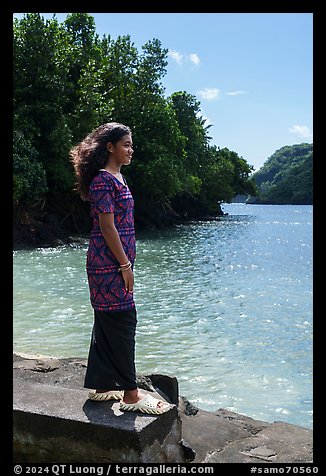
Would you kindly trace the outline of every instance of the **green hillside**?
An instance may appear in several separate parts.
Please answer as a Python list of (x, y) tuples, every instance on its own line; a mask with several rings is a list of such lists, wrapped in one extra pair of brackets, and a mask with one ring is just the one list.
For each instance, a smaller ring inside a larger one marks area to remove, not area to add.
[(251, 203), (288, 204), (313, 204), (313, 180), (312, 176), (313, 168), (313, 144), (302, 143), (290, 146), (285, 146), (279, 149), (267, 159), (263, 166), (253, 176), (253, 177), (260, 191), (259, 197), (251, 201)]

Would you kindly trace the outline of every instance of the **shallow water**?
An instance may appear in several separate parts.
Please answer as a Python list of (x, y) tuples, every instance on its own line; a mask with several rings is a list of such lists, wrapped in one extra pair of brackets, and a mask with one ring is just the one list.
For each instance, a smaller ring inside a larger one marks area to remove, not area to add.
[[(230, 204), (222, 207), (229, 214), (216, 221), (194, 223), (159, 232), (141, 233), (137, 235), (137, 257), (135, 271), (135, 297), (138, 313), (138, 322), (136, 344), (136, 363), (138, 373), (165, 373), (178, 376), (181, 394), (203, 409), (214, 411), (222, 407), (266, 421), (280, 420), (312, 428), (312, 206), (282, 206)], [(87, 357), (93, 316), (89, 302), (85, 263), (87, 244), (75, 248), (65, 247), (14, 251), (14, 350), (49, 355)]]

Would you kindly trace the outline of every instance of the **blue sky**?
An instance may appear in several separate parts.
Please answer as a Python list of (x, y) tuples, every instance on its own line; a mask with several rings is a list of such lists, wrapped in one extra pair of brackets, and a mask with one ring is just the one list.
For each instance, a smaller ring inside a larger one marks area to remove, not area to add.
[[(202, 114), (212, 126), (210, 130), (211, 143), (234, 150), (258, 170), (267, 158), (282, 146), (312, 141), (312, 97), (313, 13), (94, 13), (88, 12), (94, 17), (98, 35), (109, 34), (113, 37), (129, 34), (138, 49), (150, 39), (157, 38), (169, 52), (167, 73), (163, 80), (167, 95), (184, 90), (195, 95), (201, 103)], [(63, 21), (68, 13), (56, 13), (58, 20)], [(52, 18), (52, 13), (41, 13), (46, 18)], [(14, 14), (20, 19), (23, 14)]]

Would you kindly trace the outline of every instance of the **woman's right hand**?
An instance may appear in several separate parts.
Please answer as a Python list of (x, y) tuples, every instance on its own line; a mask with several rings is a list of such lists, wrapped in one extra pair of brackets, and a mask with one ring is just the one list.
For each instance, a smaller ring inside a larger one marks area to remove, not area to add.
[(122, 276), (125, 284), (125, 288), (127, 292), (131, 293), (133, 292), (134, 282), (134, 274), (132, 269), (130, 268), (125, 271), (122, 270)]

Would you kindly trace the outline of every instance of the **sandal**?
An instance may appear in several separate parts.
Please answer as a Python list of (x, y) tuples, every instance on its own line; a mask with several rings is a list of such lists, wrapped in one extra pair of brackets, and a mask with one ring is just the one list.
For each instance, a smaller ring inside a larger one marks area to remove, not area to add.
[(91, 390), (88, 395), (89, 400), (100, 401), (117, 400), (121, 400), (123, 397), (124, 393), (123, 391), (119, 391), (117, 390), (99, 393), (94, 390)]
[[(152, 414), (161, 414), (166, 412), (173, 407), (169, 404), (157, 399), (148, 394), (136, 403), (128, 403), (120, 402), (119, 408), (123, 411), (139, 411), (143, 413)], [(157, 407), (158, 403), (162, 403), (166, 405), (165, 407)]]

